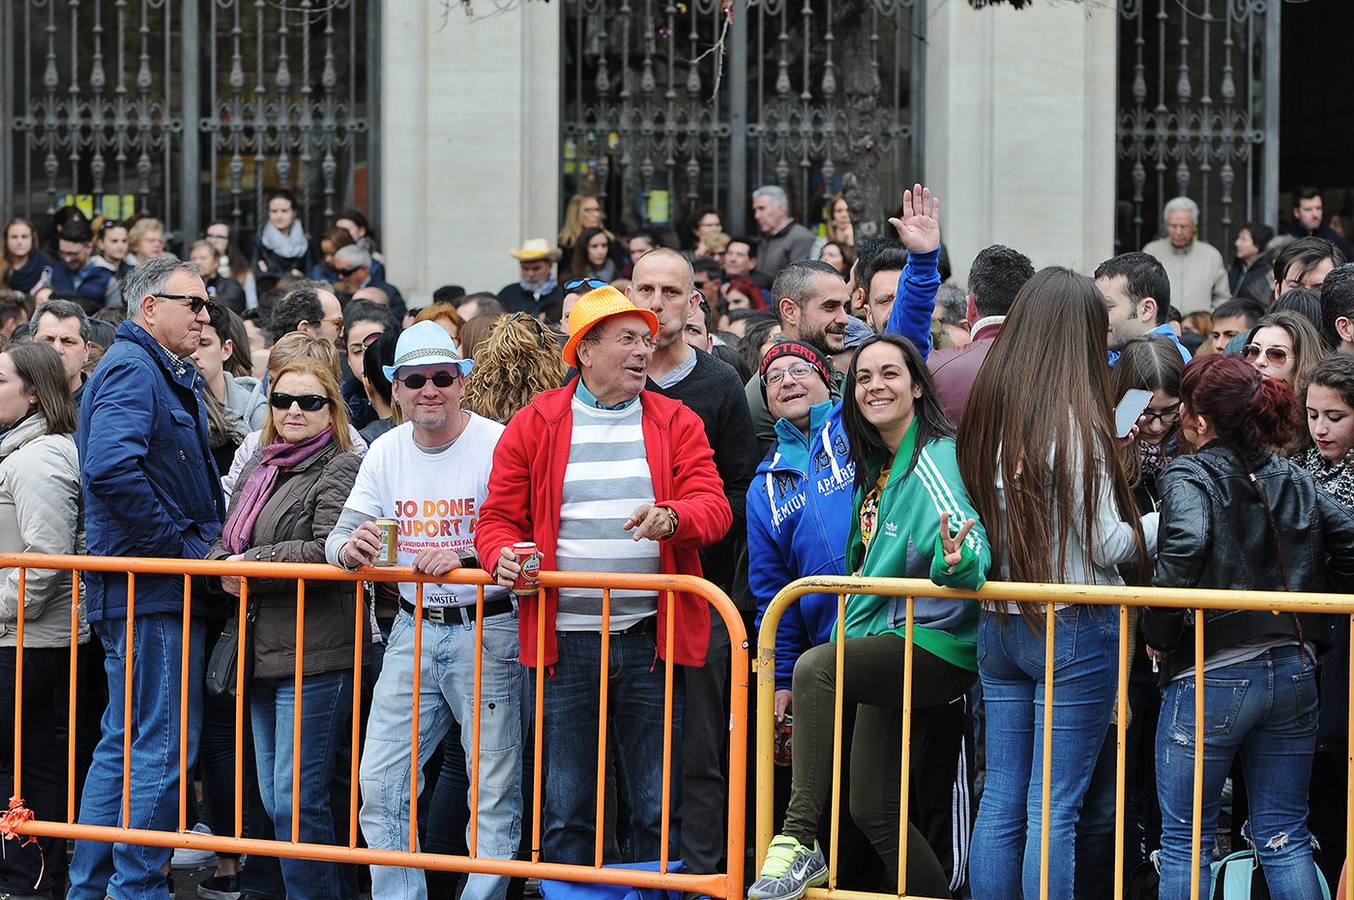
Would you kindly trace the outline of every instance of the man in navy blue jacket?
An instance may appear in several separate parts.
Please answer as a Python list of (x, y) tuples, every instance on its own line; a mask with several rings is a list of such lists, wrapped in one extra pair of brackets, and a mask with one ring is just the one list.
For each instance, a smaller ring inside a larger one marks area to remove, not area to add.
[(87, 223), (80, 219), (66, 226), (58, 240), (59, 260), (52, 268), (52, 287), (55, 293), (74, 293), (84, 302), (88, 304), (87, 309), (96, 310), (105, 306), (105, 295), (113, 270), (90, 261), (93, 248), (93, 235)]
[[(202, 378), (190, 360), (208, 320), (206, 287), (194, 265), (165, 256), (144, 262), (129, 274), (123, 292), (129, 317), (84, 388), (78, 437), (88, 553), (92, 555), (200, 560), (218, 535), (224, 512), (218, 476), (210, 449)], [(195, 764), (201, 715), (204, 644), (203, 625), (195, 619), (190, 630), (187, 677), (182, 679), (184, 580), (179, 576), (139, 576), (130, 598), (125, 574), (85, 574), (87, 618), (104, 645), (110, 700), (102, 719), (102, 733), (87, 775), (79, 822), (112, 827), (121, 823), (124, 728), (133, 728), (129, 827), (172, 832), (177, 820), (179, 734), (186, 730), (189, 772)], [(70, 866), (70, 898), (164, 898), (170, 849), (79, 840)], [(127, 616), (133, 615), (132, 723), (123, 722)], [(181, 682), (188, 690), (188, 721), (179, 722)]]

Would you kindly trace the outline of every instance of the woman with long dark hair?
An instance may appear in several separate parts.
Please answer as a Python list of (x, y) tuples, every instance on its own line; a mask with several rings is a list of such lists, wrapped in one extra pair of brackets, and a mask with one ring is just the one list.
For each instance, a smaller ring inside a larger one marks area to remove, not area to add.
[(260, 234), (256, 251), (256, 275), (259, 293), (265, 293), (281, 279), (288, 276), (303, 278), (311, 265), (310, 241), (300, 220), (300, 208), (295, 194), (288, 189), (278, 188), (268, 192), (265, 210), (267, 221)]
[(586, 228), (581, 232), (568, 260), (566, 278), (570, 279), (591, 278), (606, 282), (614, 280), (617, 274), (616, 264), (609, 256), (611, 242), (607, 232), (601, 228)]
[[(1224, 781), (1238, 755), (1248, 784), (1265, 788), (1249, 792), (1251, 838), (1272, 898), (1321, 897), (1307, 824), (1307, 796), (1318, 721), (1315, 651), (1322, 634), (1316, 619), (1286, 611), (1203, 610), (1203, 660), (1197, 660), (1190, 610), (1152, 608), (1143, 613), (1141, 627), (1150, 651), (1163, 669), (1164, 691), (1156, 745), (1157, 783), (1162, 822), (1160, 898), (1174, 900), (1190, 897), (1194, 761), (1196, 753), (1195, 680), (1200, 663), (1205, 674), (1202, 849), (1198, 862), (1201, 896), (1209, 896), (1210, 864)], [(1199, 450), (1174, 462), (1162, 476), (1161, 538), (1154, 584), (1162, 588), (1315, 591), (1348, 587), (1354, 577), (1354, 515), (1317, 487), (1311, 475), (1274, 452), (1293, 443), (1300, 424), (1298, 399), (1286, 383), (1263, 375), (1236, 357), (1209, 355), (1188, 364), (1181, 381), (1182, 432)]]
[[(936, 584), (975, 589), (984, 583), (990, 560), (985, 533), (965, 492), (955, 459), (953, 429), (938, 399), (921, 355), (909, 341), (888, 333), (865, 340), (855, 356), (846, 381), (841, 416), (855, 470), (855, 495), (845, 569), (859, 576), (929, 577)], [(899, 686), (904, 676), (906, 599), (900, 597), (850, 596), (839, 632), (845, 636), (844, 702), (858, 704), (851, 756), (851, 816), (870, 839), (894, 883), (897, 877), (902, 708)], [(837, 644), (829, 642), (807, 650), (799, 659), (793, 673), (794, 745), (791, 794), (781, 834), (772, 840), (760, 877), (747, 894), (751, 900), (786, 900), (827, 879), (827, 868), (815, 838), (830, 789)], [(913, 709), (940, 708), (962, 696), (975, 682), (976, 602), (946, 598), (918, 598), (914, 606)], [(949, 881), (934, 852), (916, 827), (909, 825), (906, 894), (948, 897)], [(913, 745), (922, 740), (914, 723)]]
[[(48, 343), (14, 344), (0, 354), (0, 428), (6, 429), (0, 442), (0, 551), (57, 554), (83, 553), (78, 454), (73, 438), (79, 419), (60, 358)], [(70, 660), (72, 574), (61, 570), (28, 569), (22, 597), (18, 568), (0, 569), (0, 786), (12, 796), (16, 650), (15, 626), (21, 601), (24, 609), (24, 661), (22, 785), (27, 804), (40, 820), (59, 821), (64, 814), (68, 773), (64, 749)], [(39, 838), (34, 842), (14, 835), (0, 845), (0, 895), (13, 896), (55, 893), (64, 895), (67, 860), (65, 839)], [(89, 638), (81, 610), (78, 641), (84, 643)]]
[[(1060, 267), (1042, 269), (1021, 288), (968, 398), (958, 437), (959, 468), (992, 543), (993, 567), (1004, 581), (1122, 585), (1118, 565), (1145, 561), (1155, 545), (1156, 514), (1139, 517), (1119, 456), (1107, 359), (1108, 318), (1105, 300), (1090, 278)], [(1045, 670), (1045, 605), (1032, 603), (985, 605), (978, 631), (978, 655), (986, 718), (987, 777), (975, 828), (969, 872), (975, 897), (1040, 896)], [(1076, 822), (1114, 706), (1118, 633), (1117, 610), (1104, 606), (1061, 604), (1056, 609), (1052, 780), (1050, 794), (1048, 897), (1073, 897)]]

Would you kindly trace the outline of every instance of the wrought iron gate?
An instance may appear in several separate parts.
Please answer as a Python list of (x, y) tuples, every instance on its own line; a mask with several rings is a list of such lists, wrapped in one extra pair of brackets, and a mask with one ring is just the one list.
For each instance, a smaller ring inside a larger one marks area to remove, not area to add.
[(1229, 254), (1235, 226), (1254, 219), (1278, 225), (1279, 35), (1280, 2), (1276, 0), (1120, 0), (1118, 152), (1116, 251), (1139, 249), (1160, 232), (1163, 203), (1177, 195), (1188, 195), (1201, 206), (1199, 236)]
[(3, 11), (4, 156), (0, 208), (40, 218), (68, 201), (121, 218), (145, 209), (164, 221), (172, 236), (193, 240), (210, 220), (225, 220), (249, 230), (258, 222), (264, 188), (284, 185), (298, 190), (304, 221), (312, 231), (342, 206), (361, 205), (374, 220), (379, 212), (376, 178), (379, 147), (375, 128), (369, 127), (379, 94), (379, 0), (4, 0)]
[(677, 223), (707, 203), (723, 211), (726, 229), (740, 234), (746, 226), (752, 188), (771, 182), (786, 188), (794, 216), (810, 225), (819, 219), (825, 199), (840, 188), (843, 173), (868, 161), (881, 181), (875, 220), (856, 223), (862, 237), (894, 210), (903, 182), (920, 177), (924, 4), (915, 0), (602, 0), (564, 0), (562, 36), (563, 200), (579, 190), (599, 194), (613, 224), (632, 225), (644, 220)]

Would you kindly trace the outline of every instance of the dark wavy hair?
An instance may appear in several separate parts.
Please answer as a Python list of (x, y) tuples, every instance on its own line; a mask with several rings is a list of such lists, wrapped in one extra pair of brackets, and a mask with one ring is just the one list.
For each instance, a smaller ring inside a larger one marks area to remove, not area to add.
[(1234, 355), (1209, 354), (1195, 359), (1185, 367), (1181, 380), (1181, 397), (1185, 410), (1193, 417), (1205, 417), (1211, 422), (1219, 440), (1244, 458), (1286, 447), (1294, 442), (1300, 423), (1300, 411), (1297, 395), (1287, 382), (1273, 378), (1265, 378), (1255, 369)]
[(865, 419), (855, 396), (859, 361), (866, 348), (883, 343), (897, 348), (904, 359), (912, 384), (921, 388), (921, 394), (913, 403), (918, 429), (911, 457), (907, 462), (907, 472), (912, 470), (925, 446), (941, 437), (955, 437), (955, 427), (946, 414), (937, 394), (924, 359), (912, 343), (899, 335), (886, 333), (867, 338), (857, 349), (848, 372), (843, 391), (842, 412), (843, 427), (847, 437), (851, 456), (856, 468), (855, 485), (857, 491), (868, 490), (872, 477), (867, 471), (870, 458), (887, 450), (882, 437), (874, 425)]

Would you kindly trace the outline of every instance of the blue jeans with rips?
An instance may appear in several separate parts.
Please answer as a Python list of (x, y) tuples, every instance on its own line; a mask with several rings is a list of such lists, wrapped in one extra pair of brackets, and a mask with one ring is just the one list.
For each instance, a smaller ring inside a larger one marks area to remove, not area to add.
[[(301, 745), (300, 790), (293, 785), (293, 727), (297, 727), (295, 685), (292, 679), (256, 679), (251, 683), (249, 701), (260, 793), (278, 840), (291, 840), (293, 801), (300, 822), (299, 839), (303, 843), (334, 844), (336, 839), (331, 801), (331, 783), (334, 777), (337, 753), (352, 707), (352, 673), (343, 671), (302, 676), (300, 730)], [(282, 857), (278, 858), (288, 900), (342, 900), (350, 895), (339, 863)]]
[[(1250, 831), (1273, 900), (1321, 897), (1307, 824), (1309, 778), (1316, 741), (1318, 710), (1315, 665), (1296, 644), (1272, 649), (1257, 658), (1204, 673), (1204, 755), (1200, 874), (1201, 896), (1209, 896), (1210, 869), (1223, 784), (1238, 753), (1250, 790)], [(1189, 898), (1192, 834), (1193, 767), (1195, 755), (1194, 676), (1171, 681), (1164, 695), (1156, 742), (1158, 796), (1162, 814), (1160, 900)]]
[[(484, 619), (480, 710), (479, 795), (477, 849), (480, 858), (513, 859), (520, 843), (522, 802), (521, 781), (524, 721), (525, 671), (519, 660), (517, 615), (508, 613)], [(374, 849), (409, 849), (413, 651), (414, 625), (412, 616), (402, 610), (392, 625), (380, 675), (375, 685), (359, 776), (362, 799), (359, 821), (367, 844)], [(475, 623), (438, 624), (424, 620), (420, 666), (419, 791), (423, 787), (422, 770), (447, 731), (452, 716), (460, 723), (467, 770), (471, 770), (473, 753)], [(429, 895), (422, 870), (388, 866), (371, 866), (372, 897), (423, 900)], [(508, 877), (472, 873), (468, 878), (461, 900), (504, 900)]]
[[(178, 822), (181, 663), (183, 647), (182, 617), (174, 612), (137, 615), (134, 622), (133, 670), (131, 679), (133, 727), (129, 827), (174, 832)], [(101, 721), (101, 734), (85, 782), (79, 817), (80, 824), (120, 826), (123, 794), (124, 692), (126, 653), (126, 619), (107, 619), (92, 623), (92, 629), (104, 645), (109, 701)], [(166, 877), (161, 871), (170, 858), (172, 849), (131, 844), (77, 841), (70, 867), (71, 888), (67, 896), (76, 900), (102, 900), (106, 895), (122, 900), (163, 900), (167, 895)], [(185, 723), (189, 771), (196, 763), (201, 725), (205, 629), (200, 619), (192, 621), (189, 640), (188, 719)]]
[[(987, 775), (973, 836), (970, 867), (972, 893), (977, 897), (1039, 897), (1042, 819), (1045, 637), (1042, 627), (1035, 633), (1018, 615), (984, 611), (979, 623), (978, 660), (985, 709)], [(1075, 833), (1082, 802), (1106, 734), (1115, 696), (1118, 629), (1117, 608), (1075, 605), (1057, 612), (1054, 643), (1052, 744), (1049, 833), (1049, 900), (1070, 900), (1074, 895)]]
[[(547, 862), (592, 865), (594, 857), (601, 634), (594, 631), (562, 631), (557, 633), (558, 661), (547, 672), (543, 695), (543, 770), (547, 773), (542, 812), (542, 858)], [(608, 661), (608, 752), (615, 770), (618, 807), (616, 834), (621, 862), (651, 861), (660, 859), (664, 732), (665, 662), (658, 657), (654, 635), (642, 632), (611, 634)], [(670, 817), (675, 812), (682, 771), (681, 754), (685, 691), (681, 672), (674, 672), (673, 689)], [(678, 858), (679, 828), (670, 827), (670, 858)]]

